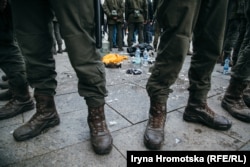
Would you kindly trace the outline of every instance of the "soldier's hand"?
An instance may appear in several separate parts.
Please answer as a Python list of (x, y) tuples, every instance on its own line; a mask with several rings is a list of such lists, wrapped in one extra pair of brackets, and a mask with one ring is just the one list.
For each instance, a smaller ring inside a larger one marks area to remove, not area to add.
[(0, 0), (0, 12), (3, 12), (7, 5), (7, 0)]

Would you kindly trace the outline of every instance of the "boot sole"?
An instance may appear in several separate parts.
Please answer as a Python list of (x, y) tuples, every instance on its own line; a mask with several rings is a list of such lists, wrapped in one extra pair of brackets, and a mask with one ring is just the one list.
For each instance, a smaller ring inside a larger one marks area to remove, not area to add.
[(43, 126), (39, 129), (30, 134), (25, 135), (20, 137), (15, 136), (15, 133), (13, 133), (13, 135), (16, 141), (23, 141), (37, 136), (43, 132), (48, 130), (50, 128), (60, 124), (60, 119), (58, 118), (48, 123), (44, 126)]
[(221, 104), (222, 108), (223, 108), (230, 114), (237, 119), (242, 121), (245, 122), (250, 123), (250, 118), (238, 113), (234, 112), (231, 110), (230, 109), (227, 104), (226, 104), (223, 100)]
[(193, 115), (188, 115), (184, 113), (183, 115), (183, 119), (188, 122), (197, 123), (199, 123), (204, 125), (213, 129), (220, 130), (227, 130), (231, 128), (231, 124), (230, 126), (226, 125), (219, 125), (215, 127), (216, 126), (211, 125), (205, 120), (203, 118), (196, 115), (195, 116)]
[(15, 117), (15, 116), (20, 114), (34, 109), (35, 107), (34, 102), (33, 104), (33, 100), (32, 102), (24, 106), (19, 110), (11, 114), (4, 117), (0, 117), (0, 120), (6, 119), (10, 118)]

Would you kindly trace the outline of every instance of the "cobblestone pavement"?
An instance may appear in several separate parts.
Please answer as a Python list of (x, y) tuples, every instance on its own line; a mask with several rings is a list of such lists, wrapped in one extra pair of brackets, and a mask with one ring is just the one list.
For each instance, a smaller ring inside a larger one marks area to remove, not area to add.
[[(148, 150), (144, 147), (143, 140), (143, 135), (148, 117), (149, 99), (145, 90), (146, 81), (149, 76), (148, 71), (149, 67), (142, 67), (143, 73), (140, 75), (134, 75), (126, 74), (126, 70), (131, 66), (130, 59), (124, 61), (121, 68), (113, 69), (106, 68), (108, 95), (105, 108), (106, 112), (106, 119), (114, 140), (112, 152), (108, 155), (100, 156), (95, 154), (91, 148), (89, 130), (87, 123), (87, 109), (84, 99), (78, 95), (77, 88), (77, 78), (68, 60), (67, 53), (55, 55), (58, 75), (57, 78), (58, 82), (57, 93), (55, 97), (56, 104), (61, 120), (60, 125), (48, 130), (47, 132), (39, 136), (24, 142), (16, 142), (12, 136), (13, 130), (21, 125), (25, 122), (34, 114), (35, 110), (30, 111), (9, 119), (0, 121), (0, 166), (6, 166), (21, 167), (26, 166), (30, 167), (39, 166), (55, 166), (66, 167), (73, 166), (96, 167), (100, 166), (121, 167), (126, 166), (127, 150)], [(188, 93), (187, 89), (188, 85), (188, 78), (187, 74), (190, 62), (190, 56), (187, 56), (185, 62), (178, 79), (172, 87), (173, 91), (168, 100), (168, 112), (165, 129), (165, 141), (162, 150), (250, 150), (250, 135), (249, 131), (250, 125), (242, 122), (235, 119), (221, 108), (220, 103), (230, 78), (230, 75), (224, 75), (220, 72), (222, 68), (219, 64), (217, 64), (212, 75), (212, 87), (209, 93), (208, 103), (216, 112), (229, 118), (233, 123), (232, 129), (225, 131), (217, 131), (206, 127), (202, 125), (184, 122), (182, 118), (182, 114), (187, 101)], [(0, 105), (4, 105), (7, 101), (2, 101)]]

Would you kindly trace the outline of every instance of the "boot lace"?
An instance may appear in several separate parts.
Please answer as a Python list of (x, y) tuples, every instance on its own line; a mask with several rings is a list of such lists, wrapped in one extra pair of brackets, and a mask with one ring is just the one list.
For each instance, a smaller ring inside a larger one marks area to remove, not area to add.
[(203, 110), (204, 108), (206, 112), (212, 116), (216, 115), (215, 114), (213, 110), (207, 105), (207, 103), (204, 104), (203, 103), (201, 107)]
[(155, 128), (162, 128), (165, 122), (166, 115), (165, 111), (162, 111), (158, 108), (161, 108), (161, 106), (156, 106), (152, 108), (152, 113), (150, 113), (149, 124), (150, 127)]
[(165, 119), (164, 118), (163, 114), (161, 114), (157, 116), (151, 116), (149, 120), (149, 126), (153, 128), (161, 128), (163, 125)]
[(246, 108), (247, 108), (247, 107), (243, 99), (242, 98), (238, 100), (236, 104), (237, 107), (241, 109)]
[(36, 120), (39, 120), (39, 115), (40, 117), (42, 112), (43, 114), (45, 106), (44, 104), (37, 103), (36, 105), (36, 109), (37, 111), (36, 112), (29, 121), (31, 123), (32, 123)]
[(102, 132), (106, 131), (106, 124), (104, 120), (105, 120), (104, 116), (100, 112), (99, 110), (92, 110), (89, 118), (90, 120), (91, 126), (93, 129), (94, 133)]

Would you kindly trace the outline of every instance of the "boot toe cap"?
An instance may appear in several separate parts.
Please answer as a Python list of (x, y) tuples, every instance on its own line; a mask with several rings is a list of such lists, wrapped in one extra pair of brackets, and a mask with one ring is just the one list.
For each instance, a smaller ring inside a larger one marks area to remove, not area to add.
[(112, 149), (113, 140), (111, 135), (106, 135), (104, 136), (92, 137), (91, 142), (92, 142), (92, 146), (95, 152), (96, 153), (101, 155), (104, 154), (108, 154)]
[(33, 130), (29, 127), (24, 125), (20, 127), (15, 130), (13, 134), (14, 138), (18, 141), (23, 141), (29, 138), (31, 138), (30, 135), (30, 134), (32, 131)]
[(231, 128), (232, 124), (232, 122), (225, 117), (224, 116), (216, 115), (214, 118), (214, 124), (215, 128), (217, 128), (221, 130), (227, 130)]
[(144, 143), (147, 148), (151, 149), (156, 150), (160, 149), (163, 143), (164, 139), (164, 135), (161, 131), (157, 131), (151, 130), (148, 129), (148, 131), (147, 129), (144, 135)]

